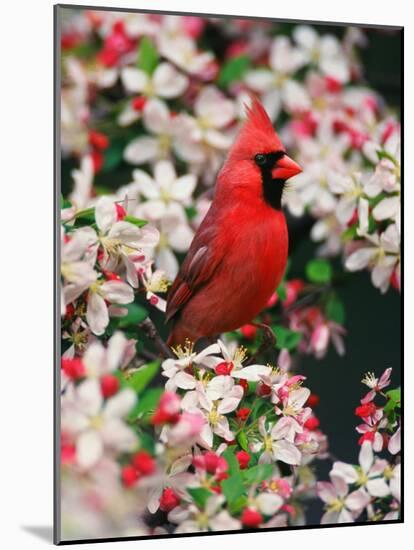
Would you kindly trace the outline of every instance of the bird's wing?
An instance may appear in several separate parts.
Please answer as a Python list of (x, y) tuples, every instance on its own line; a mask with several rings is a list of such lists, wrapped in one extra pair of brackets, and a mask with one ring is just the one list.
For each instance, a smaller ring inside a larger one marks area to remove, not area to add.
[(214, 248), (214, 233), (210, 227), (197, 234), (174, 282), (169, 291), (167, 299), (166, 320), (170, 320), (188, 301), (194, 293), (210, 279), (221, 260), (222, 254), (213, 253)]

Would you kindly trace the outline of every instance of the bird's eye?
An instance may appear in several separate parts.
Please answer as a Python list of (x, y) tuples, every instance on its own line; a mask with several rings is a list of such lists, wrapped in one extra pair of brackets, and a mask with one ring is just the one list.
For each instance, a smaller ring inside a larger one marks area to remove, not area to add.
[(266, 155), (262, 154), (256, 154), (255, 157), (255, 161), (257, 165), (262, 166), (266, 164)]

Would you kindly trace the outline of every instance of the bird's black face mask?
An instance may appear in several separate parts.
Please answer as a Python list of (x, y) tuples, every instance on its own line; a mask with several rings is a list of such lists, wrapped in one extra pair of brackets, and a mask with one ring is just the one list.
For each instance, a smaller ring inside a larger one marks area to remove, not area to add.
[(277, 152), (265, 153), (260, 153), (255, 155), (254, 160), (261, 172), (263, 189), (263, 197), (266, 203), (276, 210), (281, 210), (281, 201), (286, 180), (279, 178), (274, 178), (272, 173), (279, 160), (280, 160), (287, 155), (284, 151), (275, 151)]

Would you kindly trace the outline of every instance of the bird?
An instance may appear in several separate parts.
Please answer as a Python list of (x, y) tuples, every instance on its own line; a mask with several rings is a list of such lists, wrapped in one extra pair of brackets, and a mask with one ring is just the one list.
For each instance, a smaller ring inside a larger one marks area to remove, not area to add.
[(195, 234), (187, 254), (167, 295), (166, 321), (172, 323), (167, 343), (172, 348), (190, 343), (194, 344), (201, 338), (213, 339), (222, 333), (235, 330), (253, 321), (264, 308), (283, 278), (288, 258), (288, 230), (281, 202), (286, 181), (302, 171), (299, 165), (289, 157), (263, 105), (257, 98), (253, 97), (249, 106), (245, 106), (246, 118), (233, 144), (217, 177), (213, 199), (209, 209)]

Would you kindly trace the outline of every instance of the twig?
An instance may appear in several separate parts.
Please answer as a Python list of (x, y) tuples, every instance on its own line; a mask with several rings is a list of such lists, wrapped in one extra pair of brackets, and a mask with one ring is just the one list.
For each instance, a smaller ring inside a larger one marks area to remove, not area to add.
[(308, 294), (304, 296), (283, 311), (283, 317), (286, 318), (291, 313), (296, 310), (309, 305), (313, 304), (315, 300), (319, 298), (319, 296), (323, 294), (327, 291), (332, 287), (329, 285), (324, 285), (323, 287), (317, 288), (313, 290)]
[(149, 317), (137, 325), (154, 344), (156, 346), (162, 357), (173, 358), (174, 356), (171, 350), (163, 340), (159, 334), (154, 324)]
[(145, 348), (143, 348), (139, 350), (138, 355), (139, 355), (145, 359), (148, 360), (152, 361), (158, 359), (158, 355)]
[(258, 349), (246, 363), (246, 366), (250, 365), (255, 363), (260, 355), (266, 351), (271, 347), (274, 348), (276, 344), (277, 339), (270, 326), (263, 323), (253, 323), (253, 325), (263, 330), (263, 339)]

